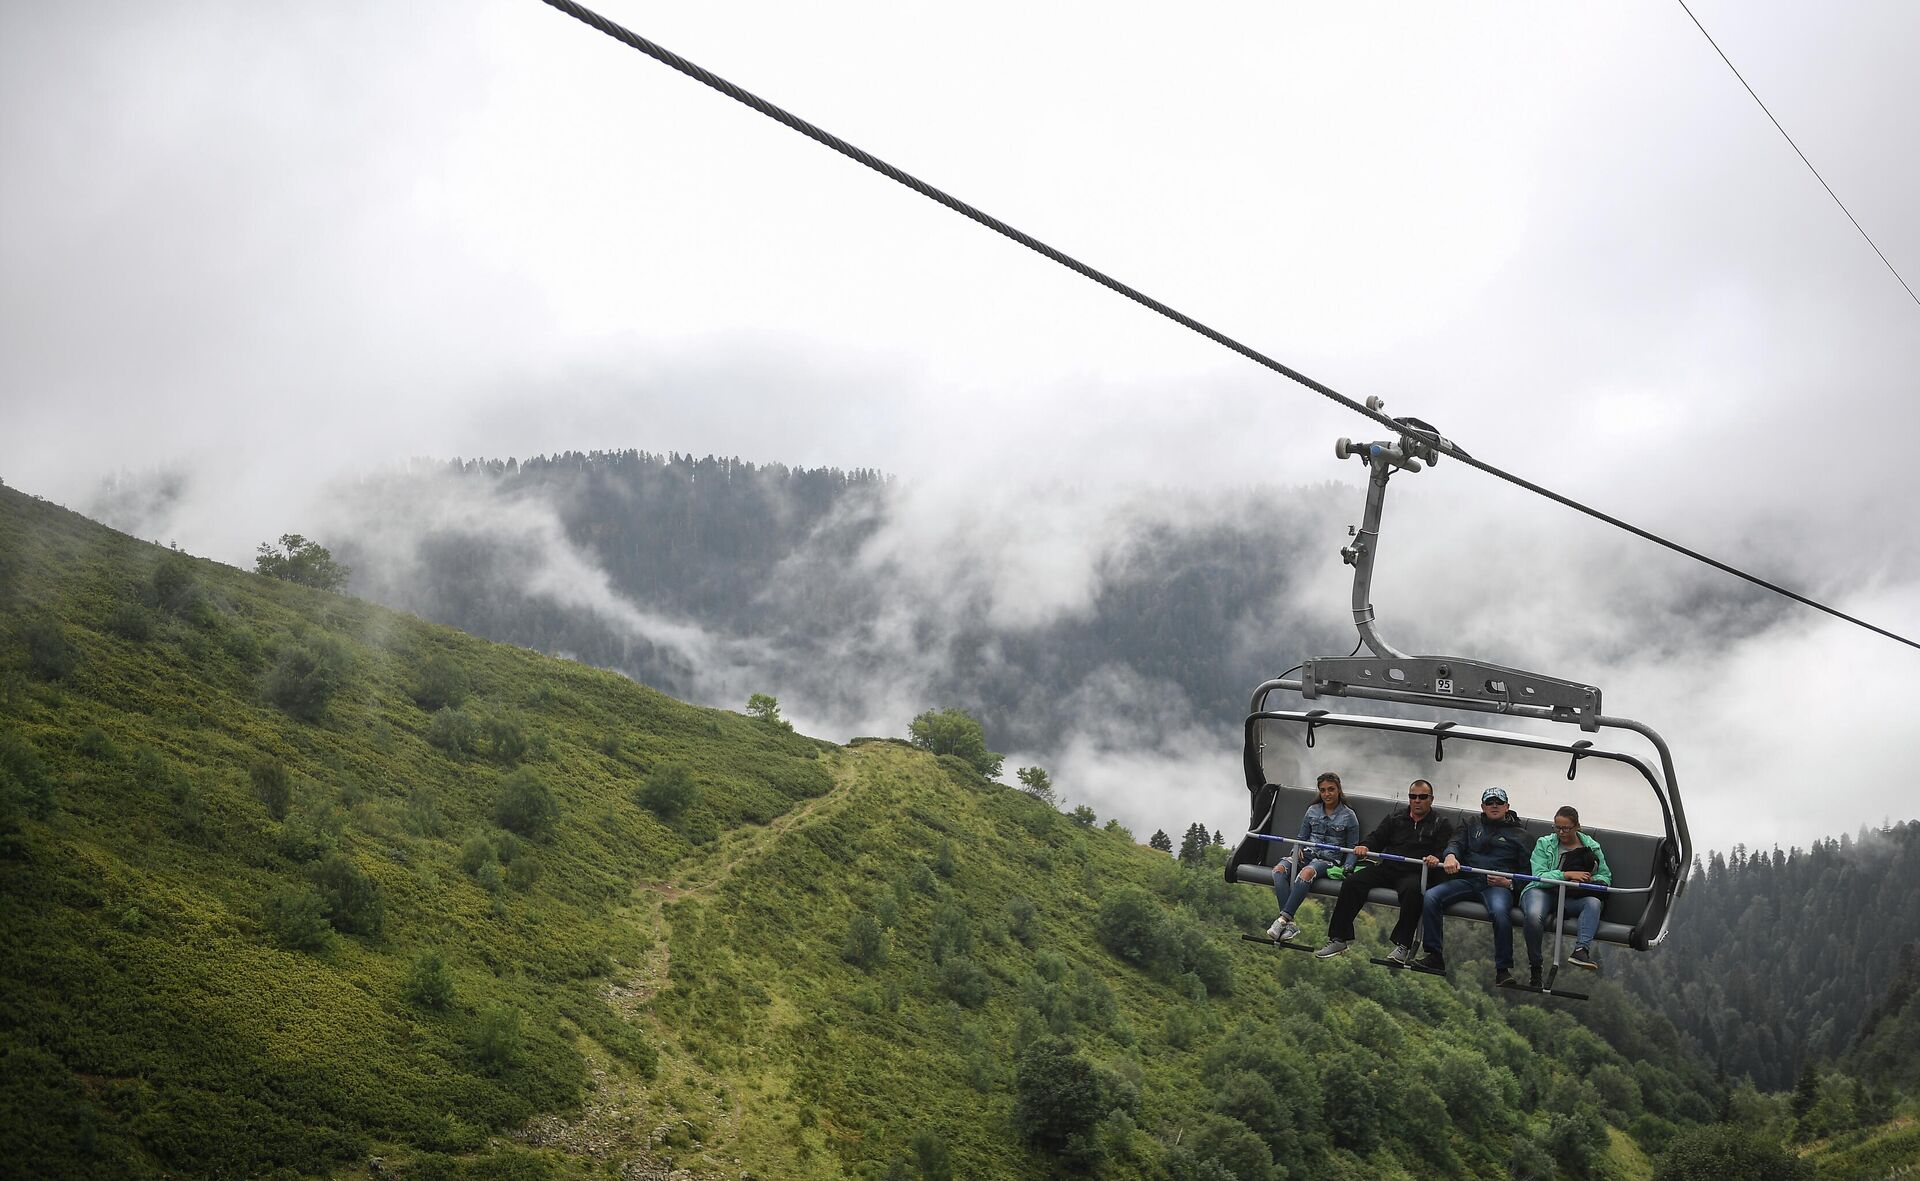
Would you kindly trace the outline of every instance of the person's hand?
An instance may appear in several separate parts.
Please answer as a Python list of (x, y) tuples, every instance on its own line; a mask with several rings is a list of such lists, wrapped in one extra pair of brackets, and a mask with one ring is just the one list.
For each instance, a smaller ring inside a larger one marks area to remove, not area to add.
[(1592, 873), (1588, 871), (1568, 871), (1563, 875), (1567, 880), (1577, 882), (1587, 882), (1592, 880)]
[(1368, 848), (1364, 845), (1359, 845), (1354, 848), (1354, 852), (1356, 859), (1365, 857), (1368, 853)]
[(1452, 854), (1448, 854), (1443, 863), (1443, 867), (1447, 873), (1452, 874), (1457, 873), (1459, 868), (1459, 862), (1456, 856)]
[(1430, 867), (1437, 867), (1440, 863), (1439, 858), (1435, 855), (1427, 855), (1424, 859), (1424, 863)]
[(1512, 878), (1504, 876), (1491, 875), (1487, 878), (1490, 885), (1501, 887), (1510, 887), (1512, 884)]

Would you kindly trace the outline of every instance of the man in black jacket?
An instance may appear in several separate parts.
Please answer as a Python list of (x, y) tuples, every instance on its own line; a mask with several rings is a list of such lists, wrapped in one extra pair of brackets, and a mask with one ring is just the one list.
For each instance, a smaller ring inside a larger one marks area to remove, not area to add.
[[(1422, 916), (1422, 874), (1419, 865), (1393, 861), (1374, 861), (1346, 875), (1329, 921), (1329, 942), (1314, 954), (1321, 959), (1344, 953), (1355, 938), (1354, 919), (1374, 886), (1392, 888), (1399, 897), (1399, 916), (1391, 936), (1394, 946), (1389, 958), (1403, 965), (1410, 959), (1413, 936)], [(1422, 860), (1429, 866), (1439, 865), (1439, 855), (1454, 834), (1451, 822), (1432, 812), (1433, 788), (1427, 780), (1417, 779), (1410, 785), (1408, 808), (1388, 814), (1355, 849), (1356, 857), (1365, 857), (1369, 850)]]

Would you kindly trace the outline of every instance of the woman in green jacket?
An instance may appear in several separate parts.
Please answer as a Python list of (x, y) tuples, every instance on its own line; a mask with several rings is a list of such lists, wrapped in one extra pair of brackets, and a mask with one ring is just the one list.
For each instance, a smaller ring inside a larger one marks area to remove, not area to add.
[[(1529, 958), (1530, 986), (1538, 988), (1541, 982), (1543, 929), (1561, 891), (1558, 881), (1610, 884), (1611, 873), (1598, 841), (1581, 831), (1578, 811), (1572, 806), (1561, 807), (1554, 816), (1554, 833), (1538, 838), (1531, 856), (1531, 874), (1544, 881), (1529, 883), (1522, 892), (1523, 933)], [(1576, 943), (1566, 962), (1583, 969), (1598, 970), (1590, 947), (1597, 934), (1602, 906), (1601, 893), (1567, 888), (1563, 913), (1576, 917)]]

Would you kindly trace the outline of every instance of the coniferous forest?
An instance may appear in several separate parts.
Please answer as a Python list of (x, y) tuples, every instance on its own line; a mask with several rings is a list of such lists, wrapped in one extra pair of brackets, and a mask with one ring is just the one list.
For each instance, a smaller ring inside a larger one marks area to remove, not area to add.
[[(1223, 882), (1224, 849), (1196, 825), (1173, 857), (1083, 806), (1063, 815), (1038, 775), (1013, 788), (982, 776), (998, 762), (957, 711), (928, 711), (905, 736), (833, 744), (798, 735), (764, 694), (743, 713), (695, 706), (591, 666), (485, 640), (311, 585), (236, 570), (138, 541), (0, 487), (0, 1104), (0, 1172), (37, 1177), (739, 1178), (743, 1177), (1508, 1178), (1885, 1177), (1920, 1160), (1914, 1073), (1920, 957), (1858, 912), (1901, 918), (1913, 825), (1707, 869), (1687, 901), (1702, 923), (1629, 971), (1614, 957), (1584, 1006), (1491, 990), (1484, 932), (1459, 939), (1445, 981), (1245, 943), (1272, 915), (1270, 893)], [(1806, 949), (1772, 991), (1739, 944), (1783, 949), (1746, 911), (1793, 928)], [(1730, 1057), (1765, 1024), (1796, 1059), (1787, 1071)], [(281, 567), (342, 573), (289, 534)], [(1707, 995), (1713, 962), (1760, 991)], [(1853, 995), (1818, 988), (1820, 964), (1857, 974)], [(1322, 908), (1301, 915), (1309, 940), (1325, 934)], [(1380, 944), (1378, 916), (1362, 915), (1361, 940)]]

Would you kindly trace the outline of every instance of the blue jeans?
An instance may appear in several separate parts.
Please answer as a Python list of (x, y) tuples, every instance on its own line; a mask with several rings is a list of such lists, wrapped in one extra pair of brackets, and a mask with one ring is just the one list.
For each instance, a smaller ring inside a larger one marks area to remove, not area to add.
[(1470, 895), (1475, 896), (1486, 908), (1493, 923), (1496, 971), (1512, 968), (1513, 960), (1511, 910), (1513, 895), (1511, 886), (1491, 886), (1483, 875), (1461, 875), (1428, 889), (1424, 897), (1422, 932), (1424, 945), (1433, 953), (1443, 954), (1442, 916), (1445, 906)]
[[(1281, 913), (1290, 918), (1297, 916), (1299, 906), (1311, 889), (1312, 881), (1300, 880), (1300, 875), (1294, 871), (1293, 863), (1289, 859), (1274, 868), (1273, 890), (1280, 903)], [(1315, 859), (1307, 864), (1313, 871), (1315, 880), (1322, 879), (1333, 863), (1327, 860)]]
[[(1551, 887), (1526, 890), (1522, 897), (1523, 931), (1530, 965), (1537, 966), (1542, 963), (1542, 942), (1544, 927), (1553, 908), (1558, 889)], [(1597, 894), (1568, 889), (1563, 914), (1576, 916), (1576, 947), (1589, 947), (1596, 936), (1601, 916), (1602, 900)]]

